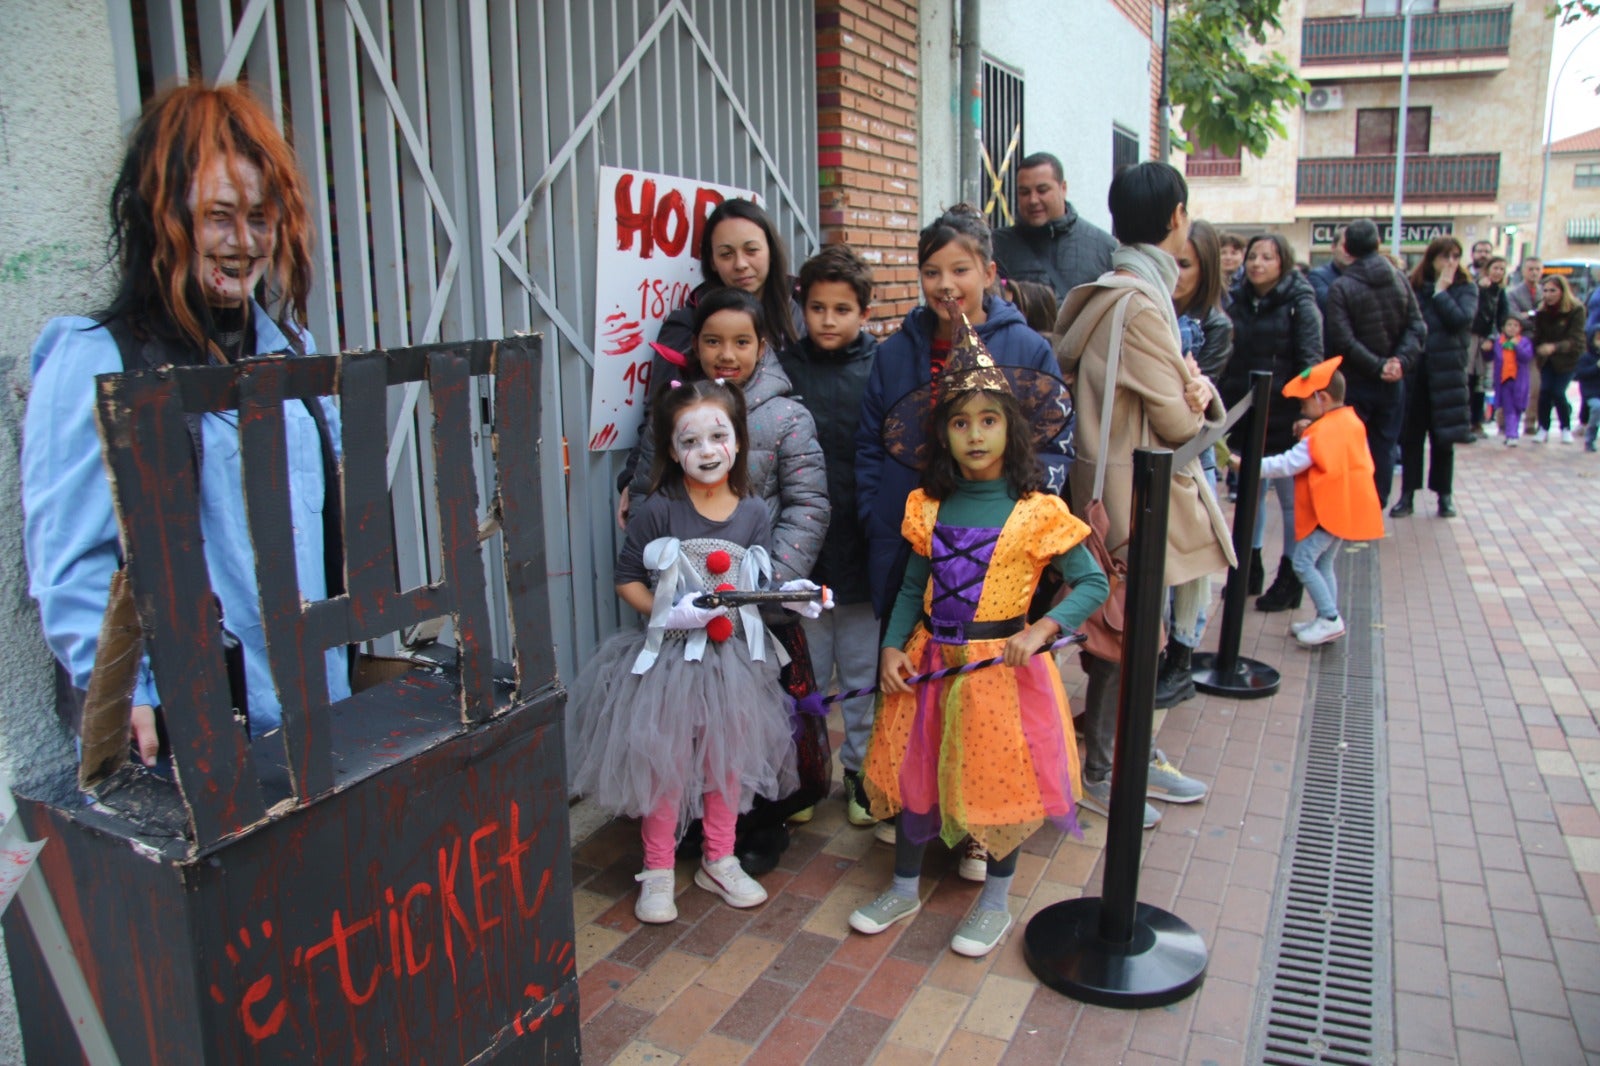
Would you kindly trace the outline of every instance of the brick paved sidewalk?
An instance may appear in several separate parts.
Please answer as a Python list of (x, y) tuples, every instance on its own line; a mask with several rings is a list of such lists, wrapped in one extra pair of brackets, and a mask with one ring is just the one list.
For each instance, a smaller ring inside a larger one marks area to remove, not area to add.
[[(874, 938), (850, 933), (844, 918), (887, 883), (893, 850), (845, 823), (838, 798), (825, 802), (765, 883), (772, 899), (753, 911), (734, 911), (692, 885), (692, 864), (679, 863), (678, 922), (642, 927), (631, 914), (642, 855), (635, 823), (610, 821), (577, 847), (573, 862), (585, 1062), (589, 1063), (1002, 1062), (1244, 1063), (1261, 984), (1271, 969), (1268, 935), (1308, 685), (1317, 654), (1300, 650), (1286, 633), (1289, 616), (1247, 613), (1242, 652), (1281, 668), (1284, 686), (1270, 699), (1245, 703), (1201, 696), (1158, 718), (1157, 743), (1186, 770), (1213, 785), (1204, 804), (1165, 808), (1161, 827), (1147, 835), (1140, 899), (1172, 910), (1202, 932), (1212, 952), (1206, 983), (1195, 997), (1167, 1008), (1132, 1013), (1080, 1005), (1038, 984), (1022, 961), (1020, 926), (1043, 906), (1100, 889), (1104, 820), (1084, 812), (1082, 841), (1046, 829), (1027, 843), (1011, 893), (1018, 924), (988, 960), (969, 960), (950, 953), (947, 940), (977, 892), (954, 875), (955, 856), (930, 848), (921, 915)], [(1599, 464), (1576, 445), (1504, 449), (1494, 440), (1457, 450), (1459, 520), (1391, 519), (1392, 536), (1379, 548), (1388, 720), (1399, 1061), (1600, 1063), (1600, 728), (1600, 588), (1595, 535), (1578, 544), (1578, 530), (1600, 531)]]

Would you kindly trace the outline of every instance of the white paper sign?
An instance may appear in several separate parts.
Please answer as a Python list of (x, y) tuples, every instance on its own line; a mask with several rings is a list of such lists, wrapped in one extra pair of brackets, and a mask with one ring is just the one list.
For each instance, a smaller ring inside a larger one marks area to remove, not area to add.
[(594, 452), (634, 446), (640, 427), (653, 353), (648, 342), (656, 340), (661, 323), (703, 281), (699, 253), (705, 219), (724, 199), (739, 197), (760, 201), (749, 191), (684, 178), (602, 166), (598, 202), (600, 206), (593, 350), (595, 354), (588, 446)]
[(4, 913), (30, 869), (46, 841), (26, 842), (8, 841), (0, 850), (0, 914)]

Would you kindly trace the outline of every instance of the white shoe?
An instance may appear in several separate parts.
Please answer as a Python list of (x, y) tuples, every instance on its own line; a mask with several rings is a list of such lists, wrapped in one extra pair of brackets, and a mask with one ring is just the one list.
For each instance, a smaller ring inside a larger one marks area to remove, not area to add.
[(1532, 434), (1532, 440), (1537, 443), (1546, 443), (1548, 435), (1547, 431), (1543, 429), (1539, 429)]
[(1306, 629), (1310, 627), (1318, 618), (1314, 616), (1310, 619), (1291, 623), (1289, 628), (1291, 635), (1297, 636)]
[(958, 874), (961, 879), (976, 883), (985, 883), (987, 876), (987, 852), (983, 845), (969, 837), (963, 847), (962, 856), (958, 865)]
[(1562, 429), (1560, 435), (1561, 443), (1568, 444), (1573, 443), (1574, 439), (1572, 432), (1568, 429)]
[(1486, 437), (1493, 437), (1497, 435), (1498, 429), (1496, 425), (1492, 422), (1485, 422), (1483, 428), (1483, 435)]
[(1520, 438), (1509, 438), (1505, 440), (1505, 445), (1508, 447), (1518, 447), (1520, 444)]
[(730, 906), (742, 909), (756, 906), (766, 901), (767, 893), (760, 885), (746, 874), (735, 856), (729, 855), (712, 863), (703, 862), (695, 874), (695, 883), (700, 887), (718, 895)]
[(877, 822), (873, 827), (874, 838), (878, 841), (892, 846), (896, 845), (896, 827), (895, 822), (892, 818)]
[(672, 922), (679, 916), (674, 897), (674, 870), (670, 868), (658, 869), (647, 869), (635, 876), (640, 885), (640, 894), (635, 907), (635, 914), (639, 921), (650, 924), (663, 924)]
[(1325, 619), (1319, 616), (1309, 625), (1296, 634), (1296, 639), (1304, 646), (1310, 647), (1328, 643), (1345, 635), (1346, 627), (1342, 618)]

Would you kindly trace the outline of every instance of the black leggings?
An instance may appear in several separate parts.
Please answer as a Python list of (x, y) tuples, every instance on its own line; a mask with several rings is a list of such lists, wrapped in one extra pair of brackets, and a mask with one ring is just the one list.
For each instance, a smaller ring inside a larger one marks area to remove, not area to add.
[[(912, 843), (897, 817), (894, 870), (895, 877), (920, 877), (926, 843)], [(989, 875), (999, 877), (1011, 877), (1016, 870), (1021, 848), (1014, 848), (1004, 859), (996, 859), (992, 855), (987, 857), (987, 871)]]

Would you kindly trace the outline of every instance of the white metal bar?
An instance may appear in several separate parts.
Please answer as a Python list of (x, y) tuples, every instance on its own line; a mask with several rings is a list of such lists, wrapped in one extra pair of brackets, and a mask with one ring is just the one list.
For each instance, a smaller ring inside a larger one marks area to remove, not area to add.
[(323, 27), (336, 214), (341, 252), (337, 266), (343, 312), (344, 346), (354, 348), (377, 347), (369, 258), (370, 239), (366, 214), (357, 43), (350, 10), (346, 4), (328, 4), (324, 9)]
[[(271, 0), (249, 0), (236, 28), (230, 26), (227, 17), (220, 18), (221, 25), (228, 28), (225, 51), (218, 64), (212, 80), (217, 84), (228, 84), (236, 81), (253, 46), (264, 15), (271, 5)], [(219, 13), (213, 8), (201, 3), (202, 19), (209, 12), (214, 20)]]
[(402, 239), (400, 176), (395, 127), (398, 121), (409, 120), (397, 91), (392, 97), (378, 84), (392, 69), (387, 0), (356, 0), (349, 8), (365, 20), (370, 31), (359, 34), (365, 61), (361, 82), (362, 110), (364, 118), (367, 206), (379, 347), (399, 347), (413, 343), (408, 315)]
[(498, 270), (495, 261), (495, 222), (498, 216), (495, 182), (494, 120), (491, 93), (488, 15), (484, 0), (473, 0), (467, 7), (468, 116), (472, 166), (469, 173), (476, 213), (479, 250), (477, 268), (480, 272), (482, 320), (488, 336), (499, 337), (504, 333), (504, 323), (499, 297)]
[(296, 105), (292, 136), (301, 172), (305, 180), (308, 209), (312, 219), (313, 259), (308, 306), (308, 321), (322, 351), (339, 351), (343, 346), (338, 324), (329, 194), (330, 186), (322, 111), (323, 85), (318, 61), (317, 0), (284, 0), (284, 22), (290, 98)]
[(115, 79), (121, 125), (124, 134), (132, 130), (142, 109), (138, 83), (137, 58), (139, 51), (134, 32), (129, 0), (107, 0), (107, 11), (115, 68)]
[(278, 29), (274, 0), (264, 0), (262, 19), (254, 34), (255, 39), (246, 58), (247, 77), (255, 93), (264, 101), (277, 125), (283, 126), (283, 84)]
[(234, 40), (234, 27), (230, 0), (197, 0), (195, 7), (201, 62), (202, 76), (215, 79), (223, 66), (225, 58)]
[(187, 82), (189, 74), (181, 0), (151, 0), (147, 9), (150, 43), (151, 62), (154, 81), (159, 90), (171, 84)]
[[(433, 205), (419, 172), (432, 171), (431, 142), (421, 139), (420, 146), (426, 155), (402, 154), (400, 161), (405, 276), (413, 342), (427, 343), (437, 340), (437, 332), (429, 334), (428, 323), (437, 331), (436, 306), (441, 310), (447, 294), (439, 289), (438, 264), (432, 223)], [(431, 129), (426, 78), (426, 46), (421, 0), (396, 0), (392, 13), (394, 48), (392, 61), (397, 89), (404, 109), (420, 132)], [(427, 307), (428, 315), (420, 332), (416, 327), (417, 308)]]

